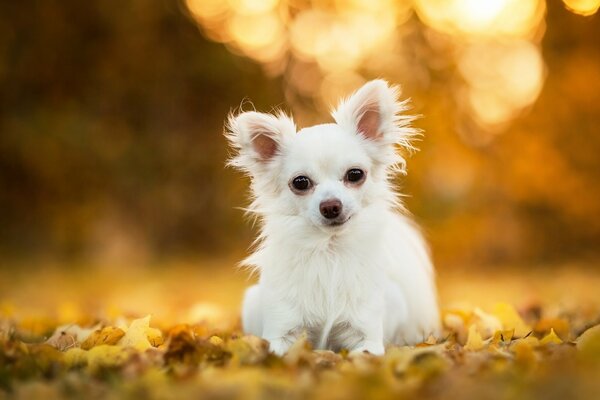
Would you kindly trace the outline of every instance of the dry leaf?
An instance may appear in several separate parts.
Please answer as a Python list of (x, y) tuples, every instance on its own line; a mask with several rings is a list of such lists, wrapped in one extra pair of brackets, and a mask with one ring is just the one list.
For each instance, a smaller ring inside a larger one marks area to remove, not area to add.
[(498, 303), (494, 306), (492, 314), (498, 318), (502, 325), (502, 329), (507, 330), (514, 329), (514, 337), (524, 337), (532, 331), (531, 327), (526, 324), (522, 319), (513, 306), (509, 304), (505, 303)]
[(475, 308), (474, 313), (473, 313), (476, 318), (476, 322), (478, 331), (484, 338), (490, 338), (497, 331), (503, 329), (502, 323), (498, 317), (494, 315), (485, 312), (479, 308)]
[(127, 349), (122, 346), (116, 345), (99, 345), (87, 351), (88, 370), (91, 372), (95, 372), (102, 368), (120, 366), (133, 354)]
[(551, 344), (560, 344), (564, 342), (558, 337), (554, 331), (554, 329), (551, 329), (549, 333), (540, 340), (540, 344), (544, 345)]
[(548, 333), (552, 328), (558, 336), (565, 338), (569, 338), (570, 329), (570, 325), (568, 321), (562, 318), (543, 318), (538, 321), (535, 325), (533, 331), (538, 335), (544, 335)]
[(85, 350), (89, 350), (93, 347), (104, 344), (109, 345), (113, 345), (119, 342), (119, 340), (126, 334), (122, 329), (114, 327), (105, 327), (95, 331), (81, 344), (81, 348)]
[(149, 339), (149, 335), (155, 337), (158, 335), (162, 336), (159, 331), (153, 328), (150, 328), (149, 324), (151, 316), (149, 314), (148, 316), (132, 321), (125, 334), (119, 341), (118, 344), (124, 347), (131, 347), (143, 351), (152, 347), (152, 344)]
[(64, 353), (63, 359), (65, 363), (69, 368), (83, 366), (87, 365), (87, 351), (80, 348), (72, 348)]
[(588, 329), (579, 336), (575, 341), (577, 349), (580, 351), (581, 357), (587, 360), (598, 362), (600, 362), (600, 325), (596, 325)]
[(467, 350), (480, 350), (484, 345), (482, 338), (475, 325), (470, 325), (468, 333), (467, 341), (464, 347)]

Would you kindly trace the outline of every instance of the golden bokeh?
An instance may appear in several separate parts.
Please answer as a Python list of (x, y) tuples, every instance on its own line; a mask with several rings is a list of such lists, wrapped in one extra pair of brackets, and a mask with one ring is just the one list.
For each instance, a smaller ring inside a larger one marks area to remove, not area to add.
[(600, 7), (600, 0), (562, 0), (567, 8), (568, 9), (573, 12), (585, 16), (590, 16), (596, 13)]
[[(348, 93), (371, 76), (387, 76), (402, 82), (407, 75), (427, 85), (429, 72), (411, 60), (415, 37), (415, 24), (425, 24), (425, 38), (432, 47), (444, 47), (438, 60), (427, 60), (432, 64), (457, 64), (462, 86), (456, 89), (455, 101), (462, 104), (466, 115), (480, 130), (481, 142), (491, 138), (490, 133), (501, 133), (510, 122), (535, 102), (544, 84), (545, 68), (540, 46), (545, 29), (546, 2), (542, 0), (417, 0), (410, 2), (354, 0), (350, 1), (330, 0), (295, 1), (291, 0), (185, 0), (191, 15), (208, 38), (225, 44), (232, 51), (261, 63), (269, 75), (284, 75), (287, 100), (299, 115), (311, 114), (298, 99), (310, 99), (318, 106), (330, 106), (334, 98)], [(596, 11), (600, 2), (565, 0), (567, 7), (577, 13), (587, 15)]]
[(229, 153), (221, 134), (227, 113), (254, 109), (265, 112), (281, 108), (293, 115), (298, 127), (331, 121), (330, 109), (368, 80), (381, 78), (402, 87), (401, 98), (410, 98), (410, 113), (419, 116), (414, 125), (425, 133), (414, 141), (420, 152), (410, 159), (408, 176), (396, 178), (406, 196), (406, 205), (429, 230), (433, 252), (442, 263), (568, 257), (568, 253), (596, 252), (600, 216), (597, 135), (600, 98), (599, 1), (477, 0), (178, 0), (170, 3), (137, 1), (126, 7), (79, 7), (77, 0), (65, 0), (48, 15), (47, 6), (11, 7), (16, 16), (0, 22), (0, 81), (4, 81), (0, 117), (0, 177), (6, 190), (1, 191), (0, 252), (26, 254), (45, 251), (103, 260), (107, 264), (120, 259), (150, 260), (156, 254), (211, 254), (236, 248), (241, 253), (254, 234), (234, 207), (244, 206), (247, 183), (222, 166)]
[(186, 4), (192, 15), (200, 21), (208, 20), (213, 19), (218, 17), (228, 10), (227, 2), (220, 0), (186, 0)]
[(467, 84), (467, 103), (476, 121), (484, 126), (498, 126), (508, 121), (521, 110), (533, 103), (537, 98), (543, 86), (545, 69), (539, 48), (534, 44), (525, 40), (515, 40), (506, 42), (478, 43), (466, 47), (459, 56), (459, 68)]
[(489, 0), (485, 1), (477, 0), (415, 0), (415, 8), (419, 16), (425, 23), (433, 28), (449, 34), (491, 37), (533, 37), (543, 19), (545, 10), (545, 3), (540, 0)]

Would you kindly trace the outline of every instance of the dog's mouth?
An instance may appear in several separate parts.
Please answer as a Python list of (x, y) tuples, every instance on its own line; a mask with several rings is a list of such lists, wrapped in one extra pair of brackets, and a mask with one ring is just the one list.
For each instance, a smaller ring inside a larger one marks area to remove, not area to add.
[(351, 219), (351, 216), (349, 216), (343, 219), (327, 220), (323, 221), (323, 223), (325, 226), (332, 227), (339, 227), (343, 225)]

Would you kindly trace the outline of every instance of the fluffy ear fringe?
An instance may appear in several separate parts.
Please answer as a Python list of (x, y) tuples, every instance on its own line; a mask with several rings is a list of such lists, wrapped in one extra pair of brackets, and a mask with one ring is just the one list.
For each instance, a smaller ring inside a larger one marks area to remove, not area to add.
[[(281, 110), (274, 114), (266, 114), (253, 111), (238, 114), (230, 113), (225, 128), (225, 136), (229, 142), (233, 152), (228, 161), (227, 165), (250, 173), (271, 161), (276, 156), (287, 136), (296, 133), (296, 127), (294, 121)], [(274, 146), (266, 152), (261, 152), (260, 148), (266, 146)]]
[(401, 89), (397, 86), (389, 86), (386, 81), (379, 79), (367, 83), (349, 97), (341, 101), (336, 110), (332, 112), (333, 117), (337, 124), (349, 131), (358, 134), (358, 123), (365, 112), (370, 110), (374, 107), (378, 108), (380, 118), (379, 125), (379, 135), (375, 138), (365, 138), (365, 140), (374, 143), (379, 149), (374, 156), (397, 172), (405, 173), (405, 160), (398, 150), (411, 152), (416, 150), (412, 143), (415, 138), (421, 135), (420, 131), (410, 125), (418, 116), (402, 114), (410, 108), (410, 100), (399, 100)]

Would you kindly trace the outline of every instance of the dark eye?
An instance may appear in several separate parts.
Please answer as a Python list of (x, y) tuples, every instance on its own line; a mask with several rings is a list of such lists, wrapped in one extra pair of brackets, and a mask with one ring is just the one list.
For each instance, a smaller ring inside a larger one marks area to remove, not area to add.
[(311, 181), (308, 177), (304, 176), (298, 176), (292, 180), (291, 185), (292, 186), (294, 190), (302, 192), (308, 190), (311, 186)]
[(345, 180), (352, 183), (356, 183), (362, 181), (364, 178), (365, 174), (363, 170), (355, 168), (351, 169), (346, 172)]

